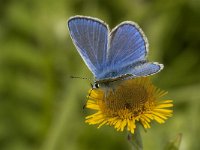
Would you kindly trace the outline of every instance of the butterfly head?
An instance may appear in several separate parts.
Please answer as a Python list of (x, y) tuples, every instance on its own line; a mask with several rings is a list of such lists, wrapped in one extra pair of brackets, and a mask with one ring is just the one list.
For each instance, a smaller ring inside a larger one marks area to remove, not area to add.
[(94, 89), (96, 89), (100, 87), (100, 84), (96, 81), (95, 81), (92, 87)]

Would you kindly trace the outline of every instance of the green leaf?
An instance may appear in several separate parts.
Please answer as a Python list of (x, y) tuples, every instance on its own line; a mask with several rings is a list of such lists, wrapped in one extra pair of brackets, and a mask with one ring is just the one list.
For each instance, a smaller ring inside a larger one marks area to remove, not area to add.
[(180, 144), (182, 139), (182, 135), (180, 132), (176, 137), (176, 138), (168, 142), (168, 144), (167, 144), (165, 149), (163, 150), (179, 150)]

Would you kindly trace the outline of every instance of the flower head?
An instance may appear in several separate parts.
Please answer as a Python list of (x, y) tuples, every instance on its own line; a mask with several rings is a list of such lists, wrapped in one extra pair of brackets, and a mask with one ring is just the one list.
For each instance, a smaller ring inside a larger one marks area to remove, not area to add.
[(90, 109), (96, 110), (97, 112), (93, 114), (86, 117), (86, 122), (90, 124), (99, 124), (98, 128), (104, 125), (114, 126), (118, 131), (123, 131), (125, 128), (133, 134), (136, 127), (136, 122), (140, 123), (146, 128), (150, 128), (150, 123), (153, 119), (159, 123), (164, 123), (167, 118), (172, 116), (173, 111), (168, 108), (173, 107), (172, 100), (161, 100), (161, 96), (162, 97), (168, 93), (162, 90), (161, 90), (153, 85), (148, 77), (140, 77), (135, 79), (127, 80), (123, 81), (113, 89), (107, 89), (106, 91), (100, 88), (96, 89), (90, 90), (89, 99), (87, 103), (86, 107)]

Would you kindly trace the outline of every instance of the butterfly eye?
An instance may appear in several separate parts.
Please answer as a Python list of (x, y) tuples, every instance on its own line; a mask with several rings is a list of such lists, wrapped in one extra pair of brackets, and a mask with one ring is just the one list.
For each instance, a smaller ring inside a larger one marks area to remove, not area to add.
[(98, 83), (94, 83), (94, 88), (99, 88), (99, 84)]

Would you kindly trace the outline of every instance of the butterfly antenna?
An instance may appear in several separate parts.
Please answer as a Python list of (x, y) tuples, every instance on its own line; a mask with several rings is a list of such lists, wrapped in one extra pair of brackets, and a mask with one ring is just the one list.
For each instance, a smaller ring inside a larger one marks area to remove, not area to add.
[(91, 87), (89, 94), (88, 94), (86, 102), (83, 106), (83, 110), (85, 110), (87, 103), (87, 101), (90, 97), (91, 93), (94, 88), (93, 89), (93, 85), (94, 84), (90, 83)]
[[(91, 89), (87, 97), (85, 104), (83, 106), (83, 111), (84, 109), (85, 110), (87, 103), (88, 98), (90, 97), (91, 93), (94, 88), (93, 89), (93, 85), (94, 84), (90, 83), (91, 87)], [(71, 76), (69, 77), (71, 78), (75, 79), (73, 78), (80, 79), (85, 79), (91, 81), (89, 82), (93, 82), (91, 79), (83, 77), (79, 77)], [(85, 112), (86, 111), (84, 111), (84, 112)]]
[(93, 81), (91, 79), (83, 77), (80, 77), (70, 76), (70, 78), (82, 79), (86, 80), (84, 79), (91, 81)]
[(94, 89), (93, 84), (90, 83), (91, 87), (91, 89), (88, 95), (88, 99), (89, 98), (93, 89)]

